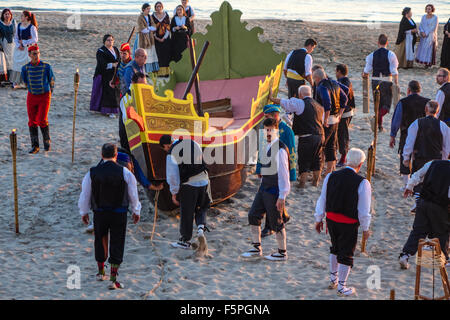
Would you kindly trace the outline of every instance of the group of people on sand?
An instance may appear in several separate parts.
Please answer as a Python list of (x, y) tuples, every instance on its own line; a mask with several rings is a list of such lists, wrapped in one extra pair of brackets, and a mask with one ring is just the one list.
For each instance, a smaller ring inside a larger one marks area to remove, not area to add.
[(10, 85), (15, 89), (28, 89), (27, 100), (28, 126), (30, 134), (31, 146), (29, 153), (34, 154), (39, 152), (39, 127), (41, 132), (45, 151), (50, 151), (51, 143), (48, 119), (48, 115), (55, 79), (51, 65), (45, 62), (41, 61), (38, 43), (38, 24), (34, 13), (26, 10), (21, 13), (20, 22), (16, 25), (13, 15), (10, 9), (6, 8), (2, 10), (0, 21), (0, 82), (2, 86), (6, 86)]
[[(322, 175), (323, 161), (327, 162), (321, 193), (317, 201), (314, 216), (316, 232), (322, 232), (324, 217), (331, 240), (328, 288), (337, 290), (338, 296), (351, 296), (357, 291), (346, 284), (351, 270), (360, 226), (366, 239), (370, 236), (371, 210), (371, 183), (358, 174), (366, 158), (365, 152), (356, 148), (349, 149), (348, 127), (354, 108), (354, 99), (347, 66), (336, 65), (337, 81), (331, 79), (321, 66), (313, 65), (311, 53), (318, 44), (314, 39), (307, 39), (303, 48), (294, 50), (287, 56), (284, 69), (289, 95), (289, 99), (278, 99), (269, 91), (270, 103), (263, 108), (265, 117), (261, 125), (263, 135), (256, 170), (261, 182), (248, 214), (251, 239), (250, 248), (240, 256), (244, 259), (255, 259), (263, 256), (262, 238), (275, 233), (277, 250), (263, 257), (269, 261), (284, 261), (288, 260), (286, 226), (290, 218), (286, 209), (286, 200), (291, 190), (291, 182), (296, 181), (299, 169), (298, 187), (304, 188), (309, 172), (313, 173), (313, 185), (318, 186)], [(408, 86), (408, 96), (400, 100), (396, 106), (392, 121), (390, 146), (395, 147), (395, 134), (400, 128), (401, 162), (400, 172), (405, 176), (404, 196), (416, 194), (415, 219), (411, 233), (399, 257), (400, 268), (408, 268), (408, 258), (416, 253), (419, 238), (437, 237), (447, 261), (449, 236), (448, 209), (450, 190), (450, 131), (448, 127), (450, 106), (450, 70), (441, 67), (436, 76), (436, 81), (440, 87), (434, 101), (420, 96), (420, 83), (412, 80)], [(139, 165), (124, 142), (120, 152), (112, 145), (110, 153), (102, 155), (104, 161), (86, 175), (79, 205), (85, 224), (90, 210), (94, 210), (94, 231), (96, 239), (96, 258), (99, 268), (97, 280), (105, 280), (104, 263), (107, 257), (106, 234), (110, 229), (111, 290), (124, 287), (117, 280), (117, 271), (123, 256), (126, 219), (120, 218), (120, 232), (115, 232), (115, 212), (122, 212), (128, 205), (125, 194), (137, 186), (132, 176), (118, 164), (123, 163), (139, 178)], [(159, 146), (167, 152), (166, 175), (173, 202), (180, 207), (180, 239), (170, 244), (173, 248), (192, 249), (194, 221), (197, 227), (196, 235), (201, 248), (205, 249), (207, 228), (206, 213), (212, 201), (207, 167), (204, 162), (200, 145), (191, 140), (173, 140), (171, 136), (162, 135)], [(387, 49), (389, 39), (382, 33), (378, 39), (378, 48), (367, 57), (362, 77), (372, 77), (372, 90), (380, 89), (381, 120), (392, 104), (392, 88), (399, 83), (398, 61), (394, 52)], [(142, 69), (129, 69), (133, 78), (131, 83), (146, 83), (144, 60), (138, 62), (134, 61)], [(340, 139), (345, 145), (339, 166), (343, 169), (336, 170), (335, 162)], [(190, 150), (191, 158), (187, 163), (180, 157), (180, 150)], [(129, 203), (133, 206), (134, 222), (138, 221), (140, 205)], [(163, 187), (146, 182), (149, 189), (158, 190)], [(291, 126), (281, 119), (282, 109), (288, 114), (287, 120)], [(119, 191), (105, 192), (114, 186), (121, 186)], [(344, 122), (344, 134), (339, 134), (340, 122)], [(264, 217), (266, 221), (265, 229), (260, 230)], [(99, 177), (86, 183), (92, 175)], [(295, 148), (295, 135), (298, 135), (298, 144)], [(121, 143), (126, 141), (122, 130)], [(97, 214), (102, 214), (102, 220), (96, 218)]]
[(125, 68), (131, 65), (134, 57), (145, 57), (144, 63), (139, 70), (147, 74), (162, 77), (169, 77), (169, 64), (172, 60), (176, 62), (181, 59), (183, 51), (187, 48), (189, 40), (194, 31), (194, 25), (195, 13), (193, 8), (188, 4), (188, 0), (182, 0), (180, 5), (176, 6), (171, 19), (168, 12), (164, 10), (164, 5), (160, 0), (154, 4), (154, 13), (151, 13), (152, 7), (148, 2), (143, 4), (136, 25), (136, 37), (133, 45), (124, 42), (119, 48), (115, 46), (115, 39), (113, 35), (107, 33), (103, 38), (103, 46), (96, 51), (97, 66), (95, 70), (91, 97), (90, 110), (115, 118), (119, 108), (120, 98), (126, 91), (132, 77), (125, 77)]
[[(400, 23), (396, 44), (395, 52), (398, 58), (400, 68), (413, 68), (414, 61), (428, 68), (436, 64), (436, 60), (438, 43), (438, 35), (437, 33), (439, 24), (438, 17), (434, 14), (435, 8), (433, 4), (428, 4), (425, 8), (425, 16), (424, 14), (418, 27), (412, 18), (413, 13), (410, 7), (405, 7), (402, 12), (402, 19)], [(441, 62), (440, 66), (446, 68), (450, 68), (450, 17), (444, 28), (444, 35), (441, 52)]]
[[(367, 156), (362, 150), (350, 147), (349, 127), (355, 108), (355, 100), (347, 66), (339, 63), (335, 68), (336, 81), (332, 79), (322, 66), (313, 64), (312, 53), (318, 44), (314, 39), (306, 39), (303, 48), (292, 50), (288, 55), (284, 64), (288, 99), (279, 99), (269, 92), (269, 103), (263, 109), (265, 117), (261, 125), (260, 145), (256, 173), (261, 180), (248, 215), (251, 239), (249, 249), (241, 254), (242, 259), (259, 258), (263, 256), (262, 238), (275, 233), (277, 250), (263, 257), (271, 262), (288, 260), (286, 224), (290, 219), (286, 209), (286, 200), (291, 191), (291, 182), (298, 181), (297, 187), (305, 189), (308, 176), (312, 172), (312, 184), (318, 188), (323, 172), (324, 178), (320, 196), (317, 200), (314, 214), (315, 230), (319, 233), (323, 231), (323, 218), (331, 239), (328, 288), (337, 290), (338, 296), (351, 296), (357, 291), (346, 284), (351, 270), (360, 226), (366, 239), (370, 236), (371, 210), (371, 183), (358, 174)], [(132, 212), (133, 223), (139, 223), (141, 209), (137, 189), (138, 182), (146, 189), (160, 191), (164, 186), (149, 181), (131, 152), (123, 123), (124, 109), (120, 99), (126, 99), (132, 83), (147, 83), (147, 73), (156, 71), (157, 62), (148, 58), (154, 54), (152, 40), (160, 43), (164, 36), (153, 26), (148, 5), (144, 4), (138, 23), (138, 42), (133, 58), (129, 43), (124, 43), (119, 50), (114, 45), (114, 37), (105, 34), (103, 41), (105, 45), (97, 52), (97, 63), (91, 100), (106, 115), (119, 112), (119, 126), (120, 148), (110, 142), (102, 146), (102, 161), (85, 175), (78, 204), (83, 223), (90, 224), (89, 212), (94, 211), (92, 229), (95, 236), (95, 257), (98, 266), (97, 281), (110, 280), (110, 289), (125, 288), (118, 280), (118, 270), (123, 261), (128, 209)], [(435, 76), (439, 88), (434, 100), (421, 96), (421, 84), (414, 80), (409, 82), (406, 96), (396, 104), (391, 124), (390, 147), (395, 147), (396, 134), (400, 129), (399, 154), (404, 196), (415, 195), (415, 216), (412, 230), (399, 256), (399, 265), (404, 269), (409, 267), (408, 259), (417, 252), (419, 238), (438, 237), (444, 255), (448, 262), (449, 228), (448, 214), (450, 190), (450, 70), (441, 67)], [(174, 140), (170, 135), (161, 135), (159, 145), (166, 153), (166, 175), (173, 203), (180, 207), (180, 239), (170, 244), (174, 248), (191, 249), (195, 220), (200, 250), (205, 250), (207, 226), (206, 213), (212, 201), (208, 171), (200, 145), (189, 139)], [(50, 65), (41, 61), (34, 15), (28, 15), (23, 11), (23, 24), (18, 24), (19, 36), (18, 59), (25, 61), (20, 70), (20, 78), (28, 90), (27, 103), (32, 153), (39, 152), (38, 126), (42, 131), (45, 151), (51, 150), (47, 116), (55, 79)], [(373, 92), (380, 90), (379, 128), (373, 129), (383, 131), (383, 116), (389, 112), (393, 98), (393, 92), (399, 85), (399, 60), (395, 52), (388, 49), (388, 37), (382, 33), (378, 38), (378, 48), (367, 56), (362, 74), (364, 78), (371, 77)], [(185, 29), (180, 24), (190, 20), (179, 6), (170, 34)], [(183, 150), (189, 150), (191, 155), (187, 162), (179, 161)], [(105, 263), (109, 256), (111, 277), (106, 276)], [(265, 217), (267, 223), (261, 231), (261, 224)], [(342, 156), (337, 164), (337, 150)], [(283, 111), (287, 114), (286, 121), (282, 120)], [(295, 147), (295, 135), (299, 137)], [(14, 67), (10, 74), (14, 78)], [(7, 12), (2, 17), (10, 17)]]

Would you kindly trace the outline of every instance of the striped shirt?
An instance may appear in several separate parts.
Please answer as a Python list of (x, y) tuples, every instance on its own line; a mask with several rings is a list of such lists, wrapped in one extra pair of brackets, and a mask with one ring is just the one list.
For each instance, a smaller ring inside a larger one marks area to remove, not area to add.
[(29, 92), (34, 95), (43, 94), (53, 89), (55, 78), (51, 66), (47, 63), (40, 61), (37, 65), (33, 65), (31, 62), (23, 66), (22, 69), (21, 76), (28, 89)]

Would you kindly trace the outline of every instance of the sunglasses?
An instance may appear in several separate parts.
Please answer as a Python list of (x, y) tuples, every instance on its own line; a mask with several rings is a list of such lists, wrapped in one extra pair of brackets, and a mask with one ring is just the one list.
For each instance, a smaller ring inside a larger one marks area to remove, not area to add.
[(39, 55), (41, 53), (39, 52), (34, 52), (30, 54), (34, 56), (36, 55)]

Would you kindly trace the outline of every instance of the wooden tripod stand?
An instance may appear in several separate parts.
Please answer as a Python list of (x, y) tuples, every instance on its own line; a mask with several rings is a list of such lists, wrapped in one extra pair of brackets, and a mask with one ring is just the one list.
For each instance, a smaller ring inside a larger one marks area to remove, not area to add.
[[(442, 253), (439, 240), (436, 238), (430, 240), (420, 239), (418, 249), (416, 260), (416, 272), (415, 295), (415, 300), (450, 300), (450, 284), (449, 284), (447, 272), (445, 268), (445, 260)], [(421, 269), (422, 267), (429, 268), (433, 269), (433, 297), (428, 297), (420, 295), (420, 285)], [(444, 296), (438, 297), (434, 297), (434, 274), (435, 267), (439, 268), (444, 292)], [(423, 248), (426, 245), (431, 247), (431, 251), (428, 251), (425, 255)]]

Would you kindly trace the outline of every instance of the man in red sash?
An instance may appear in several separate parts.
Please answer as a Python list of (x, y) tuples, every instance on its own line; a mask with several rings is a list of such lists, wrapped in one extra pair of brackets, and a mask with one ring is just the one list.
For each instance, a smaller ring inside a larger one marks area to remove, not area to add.
[(329, 232), (332, 244), (330, 248), (330, 283), (329, 288), (334, 290), (337, 286), (339, 296), (348, 296), (355, 293), (354, 287), (346, 287), (346, 282), (353, 264), (353, 257), (357, 242), (359, 225), (363, 229), (364, 237), (369, 238), (369, 229), (371, 217), (370, 211), (371, 201), (371, 186), (369, 182), (361, 176), (357, 174), (365, 160), (366, 156), (361, 149), (351, 148), (347, 155), (347, 166), (340, 170), (331, 173), (327, 175), (324, 181), (321, 194), (316, 205), (315, 219), (316, 223), (315, 228), (318, 233), (322, 232), (323, 226), (322, 220), (326, 213), (327, 232)]

